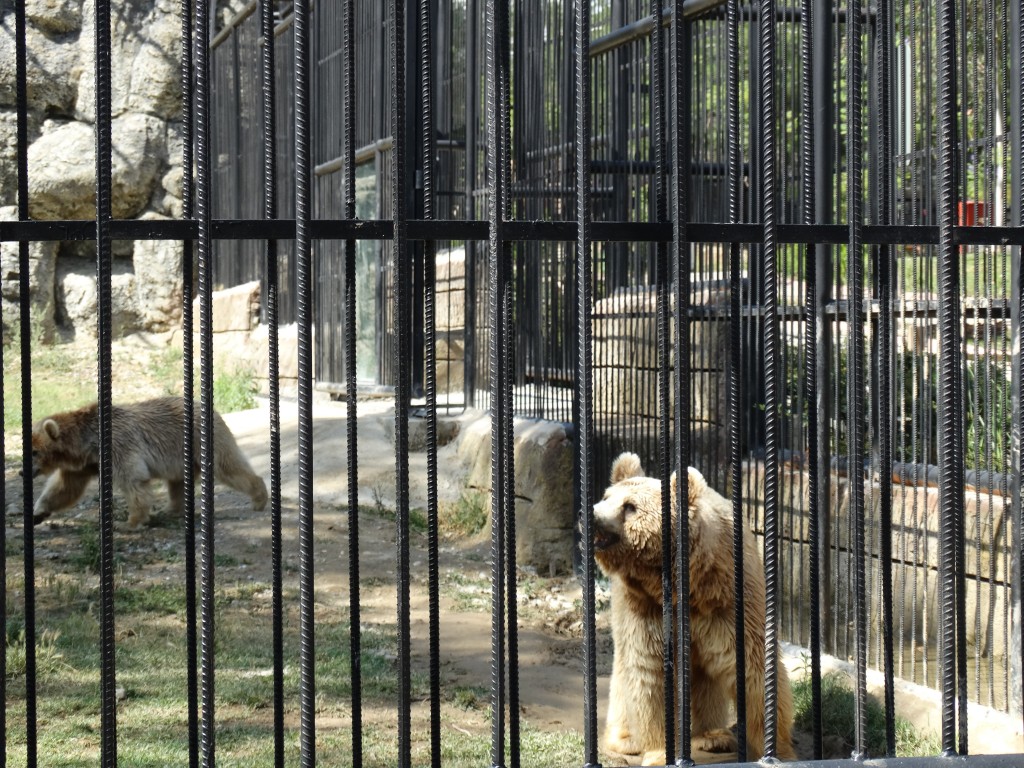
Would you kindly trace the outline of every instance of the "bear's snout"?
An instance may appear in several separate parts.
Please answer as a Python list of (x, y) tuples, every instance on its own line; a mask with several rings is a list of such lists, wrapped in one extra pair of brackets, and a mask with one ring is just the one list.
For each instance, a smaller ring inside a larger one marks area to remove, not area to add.
[(614, 545), (620, 540), (622, 532), (622, 522), (617, 505), (610, 505), (606, 502), (600, 502), (593, 507), (594, 519), (594, 545), (599, 550), (604, 550)]

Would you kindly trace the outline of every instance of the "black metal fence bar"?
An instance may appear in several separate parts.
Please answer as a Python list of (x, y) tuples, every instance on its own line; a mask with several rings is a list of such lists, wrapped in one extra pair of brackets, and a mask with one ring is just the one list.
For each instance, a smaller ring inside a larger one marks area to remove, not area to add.
[[(879, 222), (883, 226), (891, 224), (893, 219), (892, 190), (893, 181), (892, 164), (893, 147), (890, 75), (892, 53), (892, 3), (888, 0), (880, 0), (877, 7), (875, 78), (874, 87), (878, 96), (876, 122), (876, 152), (880, 153), (880, 161), (876, 162)], [(892, 384), (894, 320), (892, 297), (894, 293), (894, 248), (888, 244), (873, 248), (877, 267), (879, 287), (878, 294), (880, 306), (878, 323), (879, 393), (878, 434), (880, 467), (893, 466), (893, 413), (891, 393)], [(883, 645), (884, 707), (886, 715), (886, 754), (892, 757), (896, 754), (894, 660), (893, 578), (891, 568), (881, 568), (883, 613), (882, 618)], [(879, 530), (887, 533), (892, 528), (893, 496), (891, 488), (880, 488)], [(882, 562), (892, 562), (892, 536), (884, 533), (880, 538), (880, 558)]]
[(584, 684), (583, 699), (584, 767), (598, 766), (596, 642), (594, 534), (591, 457), (593, 453), (593, 419), (594, 413), (592, 371), (593, 357), (591, 315), (593, 309), (592, 286), (592, 219), (591, 200), (592, 178), (585, 154), (591, 139), (591, 87), (588, 48), (590, 41), (590, 8), (587, 0), (578, 0), (574, 5), (575, 58), (576, 144), (577, 157), (585, 159), (576, 163), (576, 314), (576, 378), (574, 390), (574, 414), (577, 433), (575, 463), (578, 505), (577, 517), (581, 521), (584, 619), (583, 640)]
[[(510, 212), (508, 192), (509, 174), (509, 11), (507, 0), (490, 0), (486, 3), (485, 60), (484, 68), (486, 111), (485, 129), (487, 138), (486, 159), (490, 235), (487, 254), (488, 296), (490, 311), (490, 339), (488, 361), (491, 389), (491, 685), (491, 766), (498, 768), (506, 764), (506, 735), (512, 743), (518, 741), (518, 701), (514, 700), (511, 673), (512, 636), (518, 631), (511, 620), (514, 615), (515, 581), (508, 582), (508, 569), (515, 544), (509, 538), (513, 499), (512, 415), (510, 365), (512, 354), (509, 313), (512, 309), (510, 251), (504, 227)], [(519, 765), (517, 745), (509, 755), (515, 768)], [(506, 653), (509, 657), (509, 673), (506, 677)], [(510, 714), (506, 729), (506, 706)]]
[[(847, 395), (852, 426), (849, 439), (849, 466), (861, 466), (864, 459), (865, 426), (864, 411), (864, 337), (861, 299), (864, 295), (863, 242), (863, 181), (862, 88), (863, 82), (861, 17), (855, 13), (847, 17), (847, 121), (846, 125), (847, 209), (849, 236), (847, 251), (847, 269), (850, 298), (847, 315), (848, 337), (848, 367)], [(868, 644), (865, 491), (863, 482), (852, 482), (850, 486), (849, 515), (855, 530), (853, 536), (855, 668), (855, 724), (854, 757), (867, 756), (867, 652)]]
[[(673, 224), (673, 238), (670, 248), (674, 288), (675, 418), (674, 445), (677, 473), (675, 577), (678, 583), (679, 599), (690, 598), (689, 484), (688, 469), (692, 461), (688, 417), (690, 410), (690, 324), (689, 320), (691, 261), (691, 249), (688, 224), (690, 212), (690, 174), (692, 153), (689, 113), (693, 103), (690, 39), (691, 26), (684, 12), (684, 0), (674, 2), (670, 55), (671, 69), (674, 77), (669, 115), (671, 124), (672, 194), (670, 218)], [(676, 610), (676, 651), (678, 706), (677, 717), (680, 743), (677, 751), (682, 761), (691, 763), (691, 709), (689, 704), (693, 688), (691, 661), (691, 622), (688, 610)], [(663, 563), (663, 570), (672, 571), (671, 563)]]
[(942, 698), (941, 735), (944, 754), (957, 754), (957, 714), (961, 723), (960, 748), (966, 754), (966, 698), (957, 702), (958, 652), (964, 651), (960, 630), (964, 615), (959, 611), (957, 564), (962, 563), (963, 477), (964, 470), (960, 376), (960, 296), (959, 251), (952, 239), (952, 229), (957, 220), (956, 201), (958, 197), (957, 90), (955, 65), (957, 56), (956, 3), (942, 0), (937, 4), (939, 50), (938, 55), (937, 122), (939, 181), (937, 212), (940, 240), (938, 249), (939, 335), (938, 417), (939, 421), (939, 479), (941, 520), (940, 561), (940, 605), (941, 619), (939, 647)]
[[(744, 558), (743, 531), (746, 524), (744, 513), (742, 469), (741, 425), (739, 418), (729, 418), (728, 429), (731, 500), (733, 508), (733, 555), (735, 566), (734, 598), (736, 607), (735, 628), (737, 739), (737, 759), (743, 763), (749, 758), (746, 734), (746, 651), (744, 593)], [(727, 44), (727, 111), (728, 220), (731, 225), (741, 222), (741, 188), (743, 184), (740, 145), (739, 44), (739, 0), (729, 0), (726, 6)], [(727, 406), (730, 413), (738, 413), (744, 398), (742, 369), (742, 299), (741, 248), (739, 243), (730, 243), (729, 250), (730, 361), (727, 385)]]
[[(26, 765), (31, 768), (37, 765), (38, 749), (37, 726), (37, 693), (35, 549), (33, 527), (33, 462), (30, 451), (23, 461), (23, 512), (22, 517), (24, 554), (23, 558), (25, 649), (25, 675)], [(25, 223), (29, 218), (28, 173), (28, 96), (27, 78), (28, 56), (26, 41), (26, 0), (15, 0), (17, 144), (18, 220)], [(32, 418), (31, 389), (31, 314), (28, 307), (23, 307), (20, 316), (21, 408), (23, 445), (31, 445)], [(29, 238), (18, 241), (19, 296), (28, 296), (30, 292), (30, 261)], [(2, 608), (6, 617), (6, 601)], [(6, 694), (6, 674), (4, 684)], [(6, 706), (3, 716), (6, 719)]]
[[(812, 754), (816, 760), (823, 757), (822, 692), (821, 675), (822, 627), (821, 563), (823, 498), (821, 462), (817, 460), (811, 463), (808, 474), (808, 528), (809, 646), (811, 685), (810, 707)], [(814, 90), (816, 11), (820, 10), (813, 0), (802, 0), (800, 65), (802, 70), (800, 83), (802, 198), (801, 224), (812, 225), (816, 221), (815, 175), (812, 170), (817, 168), (814, 128), (815, 94)], [(807, 432), (808, 454), (819, 458), (821, 451), (820, 432), (825, 419), (818, 404), (821, 392), (819, 361), (818, 247), (809, 243), (804, 250), (806, 285), (804, 307), (804, 387), (807, 397)], [(733, 449), (734, 487), (740, 485), (740, 448), (737, 444)], [(737, 326), (732, 337), (734, 366), (740, 365), (740, 330)], [(741, 525), (742, 500), (736, 491), (734, 505), (738, 508), (734, 524)], [(739, 269), (737, 246), (733, 244), (733, 270)], [(740, 312), (738, 296), (733, 303), (734, 315)], [(736, 553), (742, 553), (741, 543), (733, 548)], [(737, 434), (734, 440), (738, 441), (738, 427), (731, 427)], [(730, 404), (740, 402), (737, 396)], [(741, 593), (737, 588), (737, 599)]]
[[(94, 239), (95, 224), (91, 221), (0, 221), (0, 242), (70, 241)], [(294, 219), (281, 218), (273, 221), (261, 219), (211, 219), (212, 237), (217, 240), (289, 240), (295, 237)], [(194, 240), (199, 236), (196, 221), (116, 220), (110, 222), (111, 237), (116, 240)], [(311, 222), (311, 239), (392, 240), (393, 221), (380, 219), (354, 220), (318, 218)], [(408, 237), (413, 240), (486, 240), (489, 236), (489, 222), (481, 220), (452, 221), (408, 219)], [(671, 226), (654, 222), (622, 222), (594, 221), (592, 225), (594, 242), (667, 242), (671, 240)], [(936, 245), (939, 241), (938, 226), (893, 224), (888, 226), (864, 225), (862, 235), (863, 245)], [(761, 244), (761, 226), (752, 223), (730, 224), (698, 221), (688, 224), (689, 241), (693, 243), (726, 243)], [(578, 238), (575, 221), (516, 220), (506, 222), (508, 239), (518, 241), (573, 241)], [(834, 245), (847, 243), (848, 226), (825, 224), (780, 224), (776, 227), (778, 243)], [(1013, 226), (953, 226), (950, 241), (958, 245), (1024, 246), (1024, 232)]]
[(194, 26), (191, 39), (195, 41), (194, 111), (195, 165), (195, 217), (198, 229), (196, 247), (199, 314), (200, 378), (200, 438), (199, 463), (201, 474), (199, 533), (200, 537), (199, 588), (201, 630), (199, 640), (199, 670), (188, 669), (189, 676), (199, 675), (201, 717), (198, 736), (200, 766), (213, 768), (216, 759), (215, 678), (215, 548), (213, 453), (213, 341), (212, 337), (213, 241), (211, 229), (212, 207), (212, 148), (211, 137), (209, 27), (210, 7), (207, 0), (196, 0)]
[[(266, 293), (264, 300), (268, 332), (268, 359), (267, 364), (269, 407), (271, 562), (273, 678), (273, 708), (274, 768), (283, 768), (285, 761), (285, 690), (283, 570), (281, 439), (280, 346), (280, 284), (277, 241), (270, 239), (265, 243), (266, 257), (264, 269)], [(278, 218), (278, 166), (275, 148), (277, 139), (276, 120), (276, 45), (266, 43), (261, 46), (261, 69), (263, 133), (263, 214), (266, 221)], [(274, 36), (274, 3), (270, 0), (261, 0), (258, 5), (262, 41), (272, 41)], [(353, 689), (358, 690), (358, 672), (353, 671)], [(186, 434), (192, 432), (186, 421)]]
[[(424, 361), (424, 382), (427, 428), (426, 446), (427, 466), (428, 647), (430, 726), (430, 755), (432, 768), (440, 768), (442, 762), (440, 606), (439, 521), (438, 477), (439, 473), (438, 452), (437, 342), (436, 243), (428, 241), (424, 243), (423, 267)], [(421, 107), (419, 115), (421, 187), (420, 215), (427, 220), (433, 219), (435, 212), (435, 155), (437, 143), (434, 131), (434, 74), (432, 70), (434, 35), (430, 0), (420, 0), (417, 4), (419, 41), (418, 59)], [(509, 626), (515, 628), (514, 613)]]
[[(196, 568), (195, 463), (196, 452), (194, 422), (195, 413), (194, 370), (194, 315), (195, 271), (194, 242), (186, 239), (183, 243), (182, 276), (182, 383), (183, 405), (182, 433), (183, 437), (183, 537), (185, 572), (184, 576), (186, 639), (186, 701), (188, 730), (188, 758), (190, 768), (198, 768), (200, 751), (199, 738), (199, 683), (197, 674), (199, 659)], [(182, 126), (182, 168), (192, 168), (194, 157), (194, 107), (193, 14), (193, 0), (181, 0), (179, 9), (182, 41), (187, 41), (181, 46)], [(182, 216), (190, 221), (194, 215), (194, 178), (192, 173), (182, 173)]]
[(114, 510), (113, 505), (112, 428), (112, 245), (108, 224), (112, 216), (112, 141), (111, 6), (108, 0), (99, 0), (95, 5), (96, 216), (97, 300), (97, 399), (98, 403), (100, 512), (99, 519), (100, 559), (100, 654), (101, 766), (112, 768), (117, 765), (117, 717), (114, 606)]
[(776, 59), (775, 0), (761, 0), (760, 5), (759, 29), (760, 143), (761, 181), (760, 188), (763, 235), (762, 256), (762, 300), (766, 313), (763, 323), (763, 341), (765, 392), (765, 462), (764, 485), (765, 520), (764, 561), (766, 592), (765, 637), (765, 758), (775, 758), (778, 729), (778, 628), (781, 600), (779, 574), (779, 545), (781, 503), (779, 473), (781, 448), (779, 383), (781, 358), (778, 315), (778, 250), (777, 227), (779, 216), (777, 196), (776, 115)]
[[(669, 366), (669, 294), (671, 283), (668, 243), (657, 243), (656, 248), (656, 275), (657, 293), (656, 302), (658, 357), (658, 475), (664, 488), (668, 488), (672, 470), (670, 392), (671, 381)], [(652, 78), (651, 117), (652, 151), (655, 166), (654, 191), (655, 221), (668, 222), (667, 160), (665, 156), (665, 116), (667, 109), (664, 41), (661, 0), (654, 0), (651, 17), (650, 46)], [(672, 763), (675, 750), (676, 703), (675, 699), (674, 626), (672, 610), (674, 571), (671, 567), (662, 571), (663, 667), (665, 698), (666, 761)], [(673, 550), (671, 495), (662, 494), (661, 505), (662, 517), (661, 526), (663, 562), (671, 563)], [(684, 734), (681, 753), (684, 760), (689, 758)]]
[[(358, 474), (358, 403), (356, 397), (348, 397), (346, 407), (347, 471), (349, 516), (348, 543), (351, 691), (352, 757), (353, 765), (361, 764), (363, 756), (362, 723), (362, 688), (360, 582), (360, 516)], [(342, 21), (344, 53), (342, 86), (345, 96), (342, 134), (344, 215), (351, 220), (356, 218), (356, 162), (355, 111), (356, 107), (355, 78), (355, 0), (345, 0), (342, 6)], [(356, 272), (356, 240), (346, 239), (344, 249), (345, 267), (344, 308), (345, 328), (356, 329), (357, 315)], [(347, 392), (355, 392), (357, 385), (356, 350), (356, 334), (348, 331), (345, 335), (344, 348)]]

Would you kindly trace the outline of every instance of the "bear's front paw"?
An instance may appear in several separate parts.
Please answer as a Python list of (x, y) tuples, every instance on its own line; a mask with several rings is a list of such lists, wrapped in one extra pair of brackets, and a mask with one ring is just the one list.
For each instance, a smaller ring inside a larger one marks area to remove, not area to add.
[(738, 743), (732, 731), (728, 729), (716, 729), (693, 737), (691, 743), (692, 747), (697, 750), (712, 753), (721, 753), (736, 752), (738, 749)]
[(48, 519), (51, 515), (51, 511), (47, 509), (41, 509), (37, 506), (34, 511), (33, 518), (33, 524), (37, 525)]
[(634, 765), (638, 762), (642, 750), (632, 741), (629, 731), (621, 728), (617, 733), (606, 732), (603, 747), (603, 751), (614, 758), (630, 765)]
[(664, 750), (656, 750), (644, 753), (641, 763), (642, 766), (666, 766), (666, 754)]

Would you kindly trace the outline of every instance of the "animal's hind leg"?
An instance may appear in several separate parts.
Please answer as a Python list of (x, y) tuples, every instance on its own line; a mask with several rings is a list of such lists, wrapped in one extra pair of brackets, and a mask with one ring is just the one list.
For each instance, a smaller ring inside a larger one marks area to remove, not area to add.
[(94, 471), (86, 470), (73, 471), (61, 469), (52, 474), (47, 481), (34, 506), (33, 522), (37, 524), (48, 518), (53, 512), (65, 509), (71, 506), (79, 500), (85, 491), (89, 483), (95, 475)]
[(149, 521), (152, 504), (152, 495), (147, 481), (127, 486), (124, 490), (127, 498), (129, 513), (127, 524), (129, 528), (134, 529)]
[(736, 739), (729, 727), (730, 686), (722, 676), (712, 677), (701, 667), (694, 667), (692, 677), (691, 705), (692, 731), (692, 747), (701, 751), (715, 753), (736, 751), (737, 747)]
[(167, 486), (169, 501), (169, 506), (171, 514), (180, 518), (183, 512), (185, 489), (185, 485), (184, 481), (178, 480), (167, 480)]

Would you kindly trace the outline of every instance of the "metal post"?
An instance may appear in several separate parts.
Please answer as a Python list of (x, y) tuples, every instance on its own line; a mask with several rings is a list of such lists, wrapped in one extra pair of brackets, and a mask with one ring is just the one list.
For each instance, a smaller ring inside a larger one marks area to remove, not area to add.
[[(832, 619), (833, 587), (828, 577), (831, 572), (830, 469), (829, 415), (831, 411), (830, 382), (831, 339), (827, 309), (831, 296), (832, 274), (832, 246), (819, 244), (813, 246), (809, 255), (815, 262), (815, 304), (817, 312), (814, 319), (816, 380), (815, 402), (810, 404), (817, 416), (817, 454), (811, 458), (816, 463), (812, 470), (817, 476), (819, 504), (818, 513), (818, 573), (824, 576), (817, 606), (824, 635), (822, 639), (824, 652), (835, 653), (836, 641)], [(814, 223), (827, 224), (833, 222), (833, 171), (830, 163), (833, 156), (834, 134), (833, 10), (830, 0), (813, 0), (812, 34), (815, 44), (812, 49), (811, 90), (815, 178)]]

